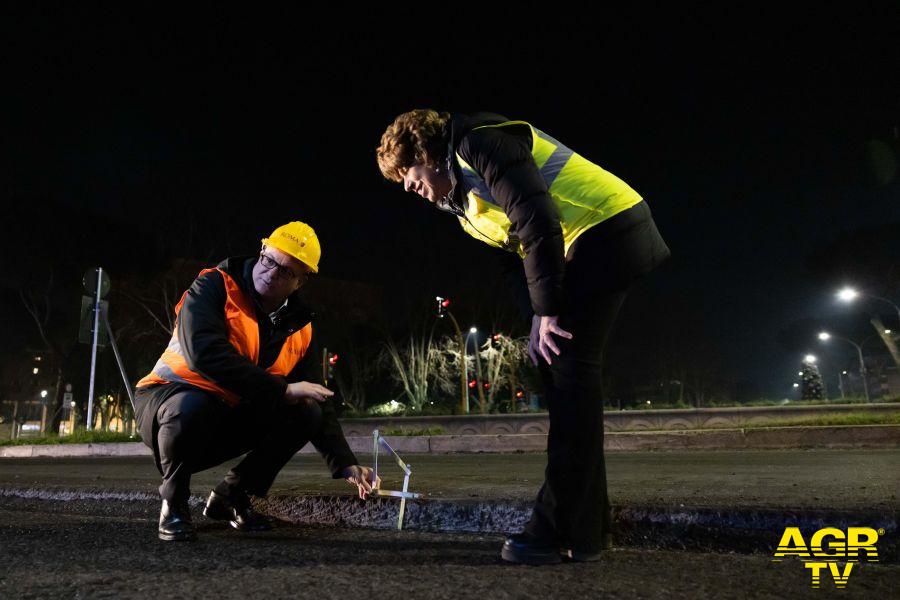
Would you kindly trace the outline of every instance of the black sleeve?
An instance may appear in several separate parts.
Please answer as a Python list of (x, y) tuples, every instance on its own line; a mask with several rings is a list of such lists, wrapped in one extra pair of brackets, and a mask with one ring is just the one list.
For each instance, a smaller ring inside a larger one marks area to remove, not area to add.
[[(320, 404), (322, 411), (322, 425), (316, 435), (310, 440), (322, 456), (331, 472), (333, 478), (341, 478), (341, 473), (346, 467), (358, 464), (358, 461), (347, 442), (337, 418), (334, 397)], [(291, 382), (306, 381), (323, 385), (321, 351), (313, 335), (306, 352), (288, 376), (287, 381)]]
[(270, 374), (241, 355), (229, 341), (228, 328), (225, 317), (226, 292), (222, 275), (214, 271), (198, 277), (187, 292), (177, 320), (178, 339), (188, 367), (224, 388), (238, 395), (245, 401), (273, 406), (284, 397), (286, 383), (284, 379)]
[(544, 180), (535, 164), (527, 137), (501, 131), (494, 127), (469, 132), (461, 141), (458, 152), (467, 163), (481, 175), (489, 187), (492, 196), (505, 212), (512, 225), (511, 232), (517, 235), (525, 250), (524, 268), (533, 312), (539, 315), (559, 315), (563, 300), (564, 246), (559, 217)]

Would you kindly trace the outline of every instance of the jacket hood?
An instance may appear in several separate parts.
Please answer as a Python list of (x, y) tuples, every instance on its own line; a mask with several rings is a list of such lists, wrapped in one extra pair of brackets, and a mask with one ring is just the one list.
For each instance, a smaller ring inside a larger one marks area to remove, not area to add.
[(458, 164), (453, 158), (462, 139), (475, 127), (498, 124), (510, 120), (505, 117), (496, 113), (480, 112), (470, 115), (462, 114), (452, 114), (449, 130), (447, 158), (450, 168), (451, 190), (446, 197), (450, 206), (440, 206), (438, 207), (461, 215), (464, 206), (461, 189), (457, 184), (461, 177)]

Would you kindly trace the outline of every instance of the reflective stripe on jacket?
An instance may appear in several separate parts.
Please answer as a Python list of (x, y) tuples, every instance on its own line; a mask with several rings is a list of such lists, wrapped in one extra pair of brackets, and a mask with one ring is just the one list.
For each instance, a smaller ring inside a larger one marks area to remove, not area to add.
[[(510, 126), (527, 126), (531, 132), (531, 154), (547, 187), (560, 219), (565, 254), (579, 236), (593, 226), (641, 202), (641, 196), (622, 180), (576, 153), (553, 138), (523, 121), (509, 121), (502, 123), (475, 127), (472, 131), (485, 128), (500, 128)], [(493, 198), (483, 177), (457, 153), (455, 157), (462, 175), (463, 193), (466, 199), (463, 216), (458, 219), (466, 232), (488, 244), (516, 252), (524, 258), (526, 254), (514, 232), (510, 231), (511, 223), (504, 211)]]
[[(225, 312), (229, 341), (239, 354), (254, 364), (258, 363), (260, 346), (259, 328), (253, 303), (245, 294), (231, 276), (222, 269), (203, 269), (197, 277), (216, 270), (223, 276), (226, 293)], [(223, 398), (232, 407), (241, 401), (239, 396), (189, 368), (178, 338), (177, 324), (167, 347), (151, 372), (137, 383), (137, 387), (177, 382), (188, 384), (213, 393)], [(308, 324), (287, 337), (277, 358), (265, 371), (270, 374), (285, 377), (290, 373), (307, 351), (312, 337), (312, 324)], [(186, 291), (175, 308), (176, 317), (180, 311), (185, 299)]]

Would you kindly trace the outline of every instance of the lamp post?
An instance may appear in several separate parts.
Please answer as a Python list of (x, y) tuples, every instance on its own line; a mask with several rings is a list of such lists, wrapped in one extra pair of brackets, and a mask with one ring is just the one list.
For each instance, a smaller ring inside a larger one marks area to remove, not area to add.
[[(900, 369), (900, 351), (891, 334), (891, 330), (885, 327), (878, 315), (871, 315), (871, 323), (889, 351), (896, 366)], [(837, 292), (836, 296), (841, 302), (849, 303), (861, 296), (866, 297), (889, 304), (896, 312), (900, 321), (900, 306), (886, 298), (867, 293), (863, 293), (851, 287), (846, 287)]]
[[(472, 326), (469, 331), (469, 335), (476, 334), (476, 339), (474, 347), (476, 378), (476, 385), (479, 403), (481, 412), (484, 412), (486, 404), (484, 396), (484, 392), (482, 384), (482, 375), (480, 354), (477, 335), (478, 331), (477, 327)], [(468, 334), (466, 341), (468, 346)]]
[(860, 373), (862, 380), (865, 398), (867, 403), (870, 402), (865, 365), (861, 346), (855, 342), (846, 338), (830, 334), (827, 332), (821, 332), (818, 336), (820, 341), (825, 342), (832, 338), (833, 338), (852, 344), (857, 349), (860, 366)]
[[(466, 379), (468, 382), (468, 366), (467, 357), (469, 341), (471, 335), (477, 333), (477, 328), (473, 326), (468, 331), (465, 338), (464, 352), (463, 355), (464, 367), (466, 375)], [(475, 378), (475, 382), (476, 388), (478, 384), (477, 377), (477, 372)], [(468, 396), (469, 392), (467, 390), (467, 403), (468, 401)]]
[(843, 376), (847, 374), (847, 370), (841, 370), (839, 373), (839, 388), (841, 395), (841, 400), (845, 399), (845, 390)]
[(854, 288), (848, 286), (837, 292), (836, 297), (840, 300), (846, 303), (849, 303), (861, 296), (881, 301), (886, 303), (892, 306), (900, 319), (900, 306), (888, 299), (868, 293), (860, 292)]
[(436, 296), (437, 310), (437, 317), (442, 319), (445, 314), (450, 317), (460, 350), (460, 410), (462, 414), (469, 414), (469, 409), (467, 382), (466, 349), (467, 345), (467, 338), (464, 339), (457, 321), (449, 309), (450, 299)]

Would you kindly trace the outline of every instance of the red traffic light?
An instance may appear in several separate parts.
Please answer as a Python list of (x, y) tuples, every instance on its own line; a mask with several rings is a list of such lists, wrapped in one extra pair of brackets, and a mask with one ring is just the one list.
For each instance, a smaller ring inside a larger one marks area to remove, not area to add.
[(338, 355), (336, 354), (332, 354), (328, 359), (329, 364), (334, 365), (338, 360)]
[(470, 380), (468, 385), (469, 385), (470, 388), (475, 388), (477, 385), (477, 381), (473, 379), (474, 380)]
[(437, 308), (437, 317), (442, 318), (445, 316), (447, 308), (450, 304), (450, 300), (440, 296), (436, 296)]
[(490, 382), (485, 382), (484, 381), (483, 386), (485, 389), (489, 389), (491, 385)]
[(515, 395), (518, 398), (522, 398), (524, 397), (524, 393), (522, 390), (518, 390)]
[(498, 341), (501, 339), (501, 334), (497, 333), (492, 336), (493, 340)]

